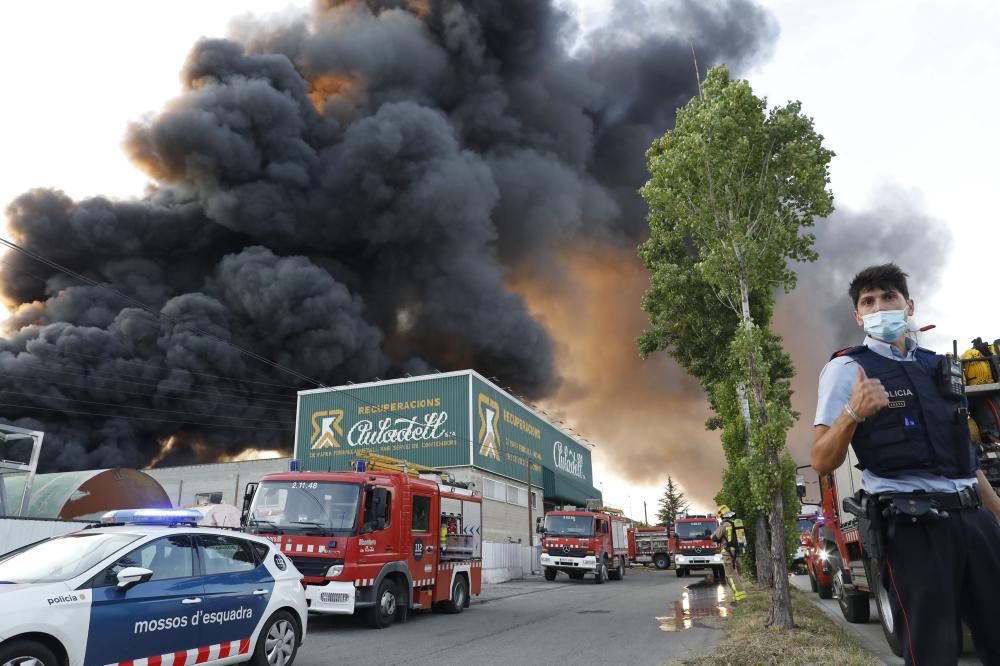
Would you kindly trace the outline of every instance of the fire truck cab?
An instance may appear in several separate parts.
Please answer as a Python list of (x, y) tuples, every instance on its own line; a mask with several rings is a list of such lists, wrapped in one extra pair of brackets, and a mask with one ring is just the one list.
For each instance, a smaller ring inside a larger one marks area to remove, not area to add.
[(691, 571), (711, 570), (715, 578), (721, 580), (725, 578), (725, 572), (721, 546), (712, 540), (712, 535), (720, 524), (713, 514), (701, 515), (683, 515), (675, 519), (673, 536), (671, 540), (676, 576), (681, 577), (689, 575)]
[(383, 628), (405, 618), (409, 609), (431, 609), (457, 614), (470, 605), (470, 595), (481, 592), (481, 496), (465, 484), (457, 482), (448, 474), (370, 453), (354, 463), (355, 471), (333, 472), (292, 472), (266, 475), (258, 484), (249, 484), (244, 503), (244, 529), (272, 540), (303, 574), (309, 613), (346, 614), (362, 611), (370, 627)]
[(543, 538), (541, 562), (546, 580), (553, 581), (561, 570), (574, 580), (582, 579), (587, 573), (593, 573), (596, 584), (602, 584), (607, 580), (622, 580), (631, 559), (630, 542), (631, 523), (620, 510), (600, 506), (595, 503), (589, 503), (587, 508), (564, 506), (561, 510), (546, 512), (542, 529)]

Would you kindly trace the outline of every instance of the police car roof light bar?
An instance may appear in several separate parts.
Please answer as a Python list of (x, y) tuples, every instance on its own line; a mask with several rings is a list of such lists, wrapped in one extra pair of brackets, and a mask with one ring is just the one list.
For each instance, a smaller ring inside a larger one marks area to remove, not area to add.
[(197, 525), (199, 520), (203, 520), (203, 515), (198, 510), (184, 509), (126, 509), (109, 511), (102, 516), (100, 522), (105, 525), (112, 524), (162, 525), (166, 526), (179, 525)]

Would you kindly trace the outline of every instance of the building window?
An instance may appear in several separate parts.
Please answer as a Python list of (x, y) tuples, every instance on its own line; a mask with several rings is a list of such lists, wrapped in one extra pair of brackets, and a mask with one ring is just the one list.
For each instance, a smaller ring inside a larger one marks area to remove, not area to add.
[(485, 478), (483, 480), (483, 496), (489, 499), (501, 501), (506, 501), (506, 485), (491, 479)]

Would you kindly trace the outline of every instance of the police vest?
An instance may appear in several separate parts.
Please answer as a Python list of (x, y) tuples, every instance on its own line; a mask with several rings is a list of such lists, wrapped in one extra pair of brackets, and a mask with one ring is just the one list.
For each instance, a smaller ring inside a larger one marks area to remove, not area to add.
[(889, 394), (889, 405), (857, 425), (852, 444), (861, 470), (869, 470), (880, 477), (895, 478), (908, 473), (921, 472), (951, 478), (969, 478), (975, 475), (977, 462), (965, 418), (959, 418), (957, 409), (964, 403), (942, 397), (934, 376), (942, 357), (922, 348), (916, 348), (914, 361), (904, 362), (886, 358), (864, 346), (838, 351), (833, 357), (849, 356), (861, 365), (869, 379), (879, 379)]

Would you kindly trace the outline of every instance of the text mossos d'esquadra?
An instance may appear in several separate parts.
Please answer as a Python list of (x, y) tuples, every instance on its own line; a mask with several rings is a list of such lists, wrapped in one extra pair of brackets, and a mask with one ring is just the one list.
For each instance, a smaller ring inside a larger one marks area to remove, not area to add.
[(144, 620), (139, 620), (134, 623), (134, 633), (138, 634), (205, 625), (222, 624), (228, 622), (252, 619), (254, 611), (250, 608), (242, 607), (238, 609), (212, 612), (197, 611), (192, 616), (181, 616)]

